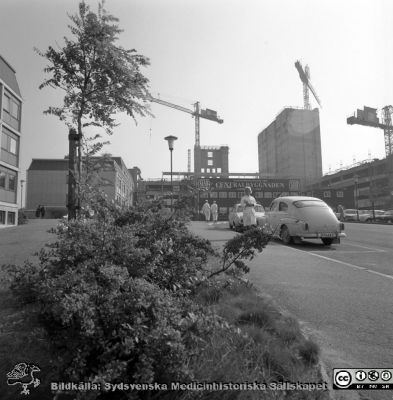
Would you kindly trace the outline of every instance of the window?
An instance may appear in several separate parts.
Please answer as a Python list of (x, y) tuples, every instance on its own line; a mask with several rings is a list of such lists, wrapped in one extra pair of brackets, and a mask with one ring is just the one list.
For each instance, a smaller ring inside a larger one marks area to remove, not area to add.
[(227, 198), (228, 197), (228, 193), (226, 192), (219, 192), (219, 198)]
[(14, 128), (18, 130), (20, 129), (20, 115), (21, 105), (20, 101), (15, 98), (9, 93), (5, 91), (3, 101), (3, 120)]
[(337, 191), (336, 193), (336, 197), (339, 198), (343, 198), (344, 196), (344, 192), (342, 191)]
[(216, 173), (216, 169), (214, 168), (212, 168), (212, 173)]
[(326, 198), (330, 198), (331, 196), (331, 192), (329, 191), (324, 191), (323, 193), (323, 197)]
[(208, 159), (207, 162), (207, 163), (209, 166), (213, 166), (213, 160), (212, 159)]
[(228, 197), (231, 198), (236, 198), (237, 196), (237, 192), (228, 192)]
[(5, 211), (1, 211), (0, 209), (0, 224), (4, 225), (5, 223), (5, 213), (6, 215)]
[(280, 202), (279, 205), (279, 211), (286, 212), (288, 209), (288, 205), (286, 203), (282, 202)]
[(15, 191), (16, 187), (16, 176), (10, 175), (9, 174), (8, 181), (8, 190), (13, 191)]
[(8, 212), (7, 224), (8, 223), (10, 225), (14, 225), (15, 223), (15, 212)]
[(327, 204), (322, 201), (318, 200), (298, 200), (300, 201), (296, 201), (293, 203), (295, 207), (299, 208), (308, 207), (321, 207), (328, 208)]
[(204, 173), (205, 172), (205, 168), (201, 168), (201, 173)]
[(210, 173), (210, 168), (207, 168), (206, 171), (206, 173)]
[(9, 138), (9, 152), (16, 155), (17, 153), (17, 141), (15, 139), (11, 138)]
[(1, 188), (5, 189), (5, 185), (6, 175), (4, 171), (0, 171), (0, 188)]
[(207, 153), (207, 157), (212, 158), (213, 156), (213, 152), (209, 151)]
[(218, 196), (217, 197), (217, 192), (210, 192), (210, 197), (213, 198), (217, 198)]
[(1, 160), (6, 162), (17, 167), (18, 163), (18, 147), (19, 140), (18, 136), (14, 134), (9, 130), (4, 127), (1, 133)]
[(12, 100), (10, 101), (12, 101), (11, 114), (13, 118), (18, 119), (19, 119), (19, 104)]
[(221, 173), (222, 172), (221, 168), (217, 168), (217, 173)]
[(272, 192), (265, 192), (264, 195), (265, 198), (272, 198)]

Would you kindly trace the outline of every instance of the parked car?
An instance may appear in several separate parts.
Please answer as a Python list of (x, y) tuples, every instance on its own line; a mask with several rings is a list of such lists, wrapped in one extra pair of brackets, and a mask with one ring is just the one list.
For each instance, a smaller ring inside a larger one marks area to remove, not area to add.
[(358, 219), (358, 210), (354, 209), (345, 209), (344, 212), (344, 221), (357, 221)]
[[(383, 216), (385, 215), (385, 211), (383, 210), (374, 210), (374, 214), (373, 215), (373, 211), (371, 209), (370, 212), (370, 218), (365, 222), (369, 222), (374, 221), (372, 220), (379, 221), (383, 221)], [(374, 217), (374, 216), (375, 214), (375, 220)]]
[[(233, 206), (230, 210), (228, 217), (228, 220), (230, 229), (238, 230), (239, 228), (243, 227), (243, 207), (240, 203)], [(257, 223), (257, 225), (262, 226), (266, 223), (265, 211), (262, 205), (256, 204), (255, 208)]]
[(323, 201), (317, 198), (301, 196), (287, 196), (277, 198), (270, 204), (270, 209), (266, 211), (266, 218), (274, 237), (280, 238), (285, 244), (289, 244), (295, 240), (309, 239), (321, 239), (325, 245), (330, 245), (333, 243), (339, 243), (341, 237), (346, 237), (344, 231), (344, 224), (338, 220), (332, 209)]
[(384, 212), (384, 214), (378, 216), (378, 220), (381, 221), (389, 223), (393, 223), (393, 210), (388, 210)]
[(359, 221), (362, 222), (371, 222), (372, 218), (372, 211), (368, 210), (358, 210), (359, 216)]

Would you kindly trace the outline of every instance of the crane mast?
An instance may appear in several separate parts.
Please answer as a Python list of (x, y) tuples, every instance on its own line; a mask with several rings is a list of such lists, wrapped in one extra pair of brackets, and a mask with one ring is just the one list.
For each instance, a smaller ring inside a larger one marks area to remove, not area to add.
[(200, 118), (207, 119), (220, 124), (224, 123), (223, 119), (219, 118), (216, 111), (209, 109), (200, 109), (200, 103), (196, 102), (194, 105), (194, 110), (171, 103), (151, 96), (150, 101), (184, 112), (191, 114), (195, 119), (195, 147), (200, 147)]
[(304, 71), (300, 61), (296, 61), (295, 64), (296, 69), (298, 70), (299, 76), (303, 84), (303, 91), (304, 109), (306, 109), (310, 110), (311, 108), (309, 97), (309, 90), (311, 91), (315, 99), (320, 107), (322, 108), (321, 102), (318, 96), (317, 95), (315, 90), (310, 81), (310, 70), (308, 66), (309, 65), (306, 65)]

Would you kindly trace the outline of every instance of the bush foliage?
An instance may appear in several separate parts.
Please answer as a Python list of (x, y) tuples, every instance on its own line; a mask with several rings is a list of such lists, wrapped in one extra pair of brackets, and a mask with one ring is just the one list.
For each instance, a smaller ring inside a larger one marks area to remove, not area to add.
[[(267, 381), (270, 377), (264, 371), (283, 368), (274, 364), (276, 356), (249, 334), (245, 325), (274, 327), (270, 311), (252, 309), (243, 303), (238, 318), (229, 323), (204, 304), (218, 302), (224, 292), (242, 290), (248, 286), (243, 276), (249, 270), (244, 261), (252, 259), (257, 251), (261, 252), (271, 238), (258, 227), (235, 237), (226, 244), (220, 257), (208, 241), (194, 235), (187, 229), (184, 210), (177, 210), (170, 217), (162, 215), (159, 204), (126, 210), (121, 210), (98, 195), (90, 205), (95, 217), (60, 223), (55, 231), (59, 240), (39, 252), (39, 264), (26, 263), (22, 266), (8, 266), (12, 276), (11, 287), (15, 295), (34, 315), (39, 324), (37, 332), (44, 332), (53, 353), (51, 380), (105, 383), (103, 382), (158, 383), (205, 381), (246, 381), (249, 377), (257, 381)], [(77, 398), (96, 399), (207, 398), (208, 393), (190, 392), (132, 392), (100, 392), (76, 393)], [(317, 351), (308, 343), (304, 343), (299, 355), (310, 365), (314, 363)], [(288, 324), (286, 330), (278, 329), (289, 343), (295, 340), (296, 334)], [(229, 392), (221, 398), (239, 398), (236, 393)], [(228, 369), (235, 362), (239, 368)], [(211, 258), (218, 260), (212, 267)]]

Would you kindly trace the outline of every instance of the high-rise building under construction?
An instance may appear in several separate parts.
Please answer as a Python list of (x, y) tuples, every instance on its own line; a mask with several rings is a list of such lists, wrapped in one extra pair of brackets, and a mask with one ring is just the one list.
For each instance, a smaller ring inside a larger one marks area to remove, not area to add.
[(319, 112), (317, 108), (312, 110), (289, 108), (285, 108), (268, 127), (258, 134), (258, 148), (259, 172), (261, 175), (274, 176), (284, 178), (300, 178), (302, 189), (313, 181), (322, 177), (322, 165)]

